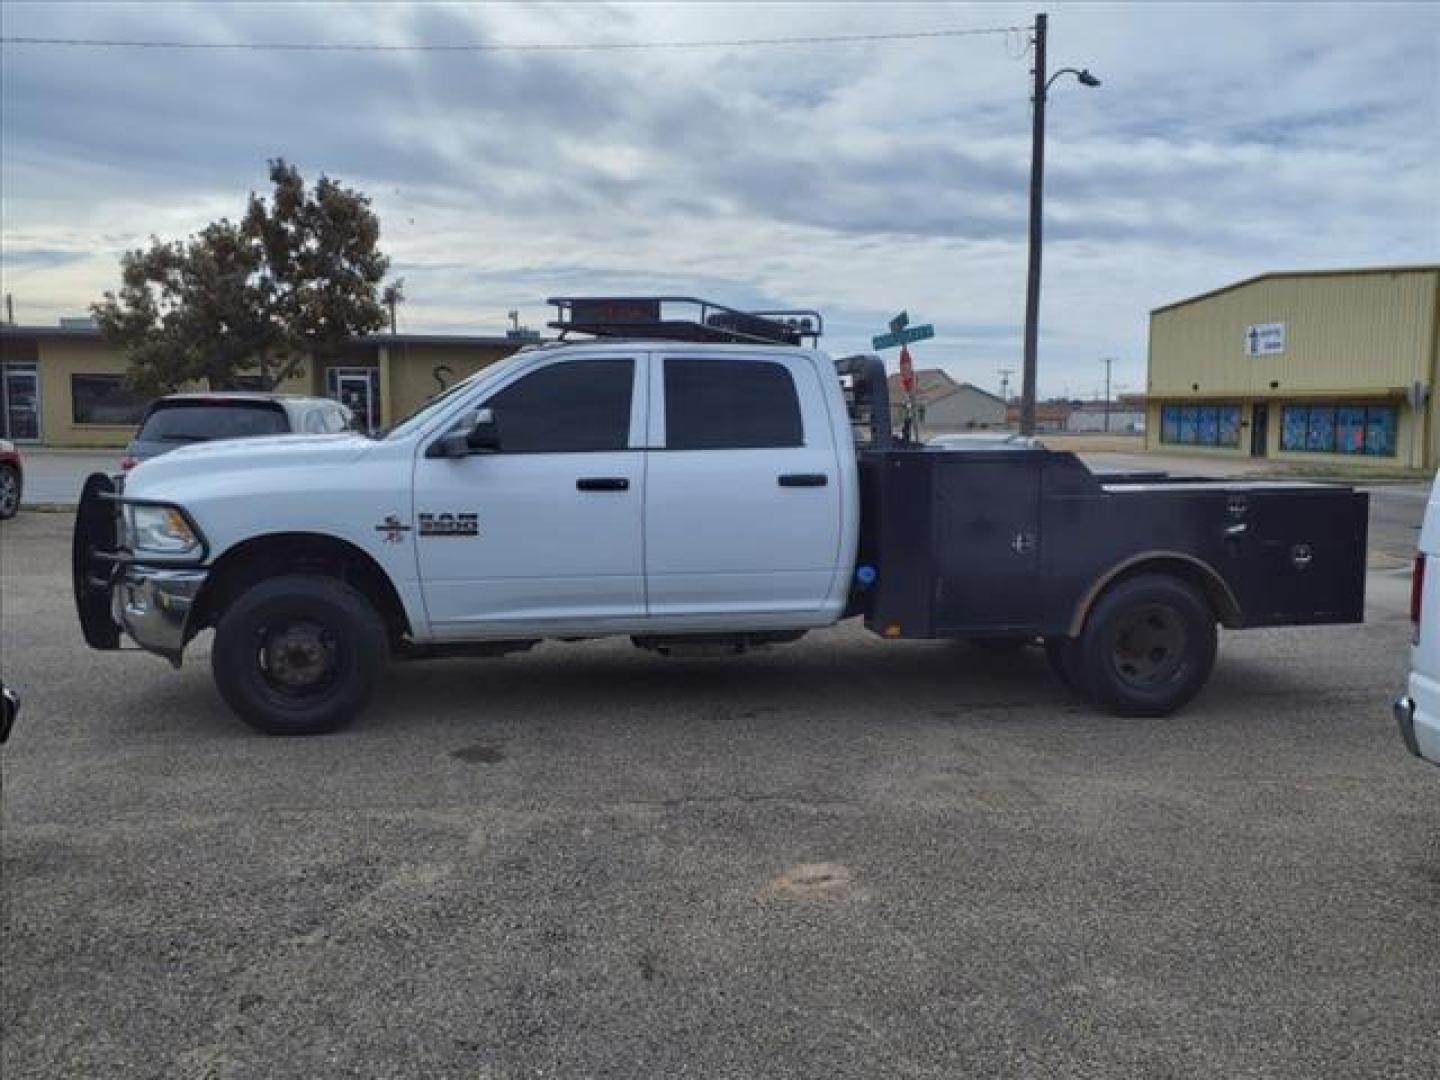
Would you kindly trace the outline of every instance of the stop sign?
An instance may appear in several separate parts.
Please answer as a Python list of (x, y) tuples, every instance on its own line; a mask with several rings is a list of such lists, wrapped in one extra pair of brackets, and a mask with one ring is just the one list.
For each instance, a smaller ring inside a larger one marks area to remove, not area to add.
[(906, 346), (902, 345), (899, 360), (899, 364), (902, 387), (907, 394), (913, 394), (915, 389), (915, 378), (912, 360)]

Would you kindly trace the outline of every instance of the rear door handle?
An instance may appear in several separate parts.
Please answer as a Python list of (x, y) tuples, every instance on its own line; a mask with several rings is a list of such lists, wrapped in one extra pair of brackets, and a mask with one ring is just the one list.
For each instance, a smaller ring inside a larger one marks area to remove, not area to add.
[(575, 484), (578, 490), (587, 492), (608, 491), (625, 491), (629, 489), (630, 483), (627, 478), (606, 477), (578, 478)]
[(823, 487), (828, 485), (828, 476), (823, 473), (798, 473), (796, 474), (783, 474), (778, 477), (778, 484), (783, 487)]

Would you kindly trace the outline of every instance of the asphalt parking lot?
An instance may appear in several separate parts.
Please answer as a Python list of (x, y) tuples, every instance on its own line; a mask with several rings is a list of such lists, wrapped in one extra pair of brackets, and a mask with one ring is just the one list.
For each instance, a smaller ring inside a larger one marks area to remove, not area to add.
[(498, 661), (418, 663), (395, 668), (376, 708), (344, 734), (305, 741), (258, 737), (228, 715), (210, 683), (204, 640), (179, 673), (151, 656), (87, 652), (69, 609), (68, 514), (25, 514), (0, 528), (0, 657), (26, 708), (3, 754), (3, 998), (0, 1073), (7, 1077), (1086, 1077), (1428, 1077), (1440, 1071), (1440, 771), (1405, 755), (1386, 707), (1406, 671), (1405, 573), (1377, 566), (1366, 626), (1228, 633), (1211, 687), (1181, 715), (1166, 721), (1113, 720), (1069, 698), (1035, 654), (1000, 658), (952, 644), (886, 644), (849, 625), (773, 652), (724, 661), (668, 661), (614, 642), (548, 647)]

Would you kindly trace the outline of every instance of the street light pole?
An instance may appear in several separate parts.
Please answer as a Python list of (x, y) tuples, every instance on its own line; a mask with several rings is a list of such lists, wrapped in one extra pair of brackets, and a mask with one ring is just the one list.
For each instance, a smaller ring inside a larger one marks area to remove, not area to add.
[(1021, 435), (1033, 435), (1035, 430), (1039, 297), (1041, 272), (1044, 162), (1045, 108), (1049, 86), (1063, 74), (1073, 74), (1082, 85), (1091, 88), (1099, 86), (1101, 82), (1086, 69), (1063, 68), (1047, 79), (1046, 60), (1048, 16), (1042, 12), (1035, 17), (1034, 36), (1034, 87), (1032, 101), (1032, 154), (1029, 197), (1029, 243), (1021, 407), (1020, 411)]
[(1032, 100), (1032, 153), (1029, 198), (1029, 238), (1020, 429), (1022, 435), (1031, 436), (1035, 431), (1038, 333), (1038, 311), (1041, 270), (1044, 142), (1046, 80), (1047, 14), (1039, 13), (1035, 20), (1034, 49), (1034, 88)]
[(1111, 410), (1111, 370), (1114, 358), (1108, 357), (1102, 360), (1106, 367), (1105, 395), (1104, 404), (1104, 430), (1107, 434), (1110, 430)]

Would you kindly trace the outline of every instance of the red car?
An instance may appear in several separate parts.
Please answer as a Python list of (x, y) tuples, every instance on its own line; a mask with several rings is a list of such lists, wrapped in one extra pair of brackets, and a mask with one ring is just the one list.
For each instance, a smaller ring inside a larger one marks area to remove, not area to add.
[(13, 518), (19, 509), (23, 487), (23, 468), (20, 456), (14, 444), (7, 440), (0, 439), (0, 520)]

